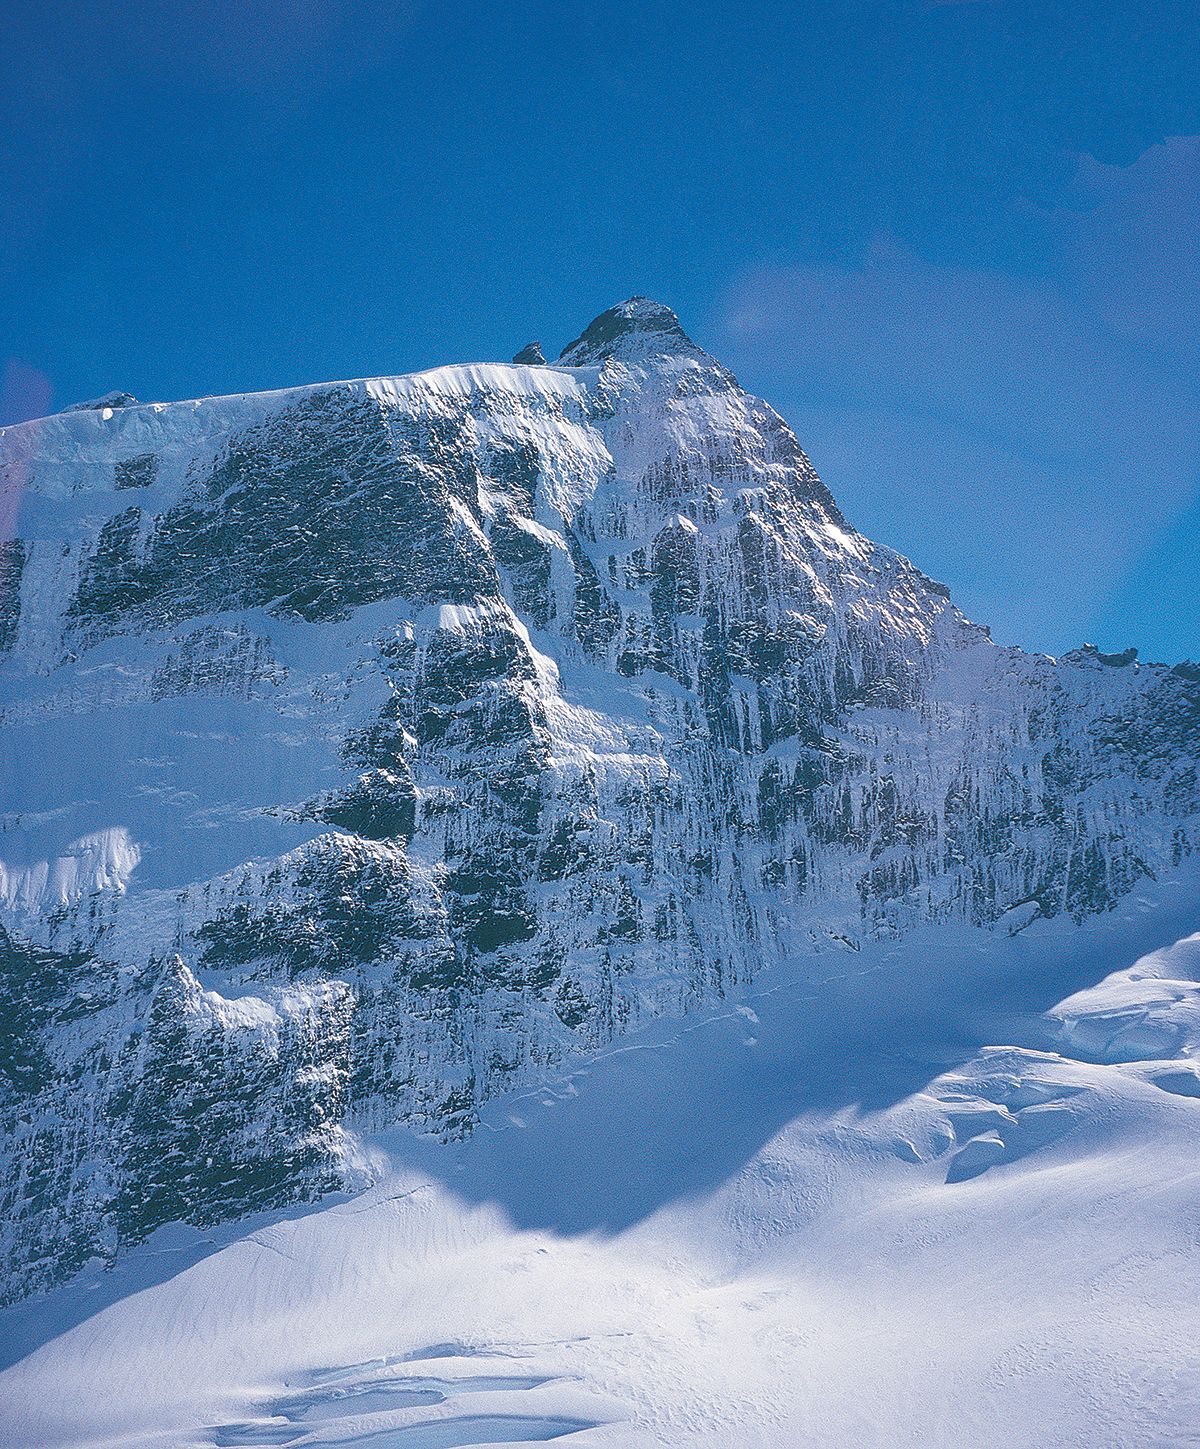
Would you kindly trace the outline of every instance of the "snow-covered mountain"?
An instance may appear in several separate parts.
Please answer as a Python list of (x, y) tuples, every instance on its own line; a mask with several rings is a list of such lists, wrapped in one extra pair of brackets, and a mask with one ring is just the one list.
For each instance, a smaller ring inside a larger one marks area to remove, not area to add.
[(549, 365), (533, 345), (517, 361), (194, 402), (140, 405), (124, 394), (0, 433), (0, 472), (15, 529), (0, 571), (4, 793), (0, 845), (3, 1295), (14, 1301), (115, 1256), (169, 1224), (214, 1225), (381, 1179), (370, 1135), (401, 1125), (443, 1143), (470, 1135), (489, 1100), (548, 1080), (615, 1039), (777, 981), (823, 980), (932, 926), (1005, 942), (1028, 930), (1073, 930), (1180, 874), (1200, 839), (1200, 670), (1081, 650), (1057, 660), (997, 646), (908, 560), (861, 537), (843, 517), (786, 424), (690, 340), (667, 308), (636, 298), (601, 315)]

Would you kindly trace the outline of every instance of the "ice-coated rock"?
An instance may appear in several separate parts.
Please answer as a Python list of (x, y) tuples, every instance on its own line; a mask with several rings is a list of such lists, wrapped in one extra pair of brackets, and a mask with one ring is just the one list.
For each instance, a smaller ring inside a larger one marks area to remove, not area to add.
[(485, 364), (267, 394), (66, 414), (0, 432), (0, 475), (19, 520), (0, 561), (4, 814), (0, 838), (4, 1293), (18, 1297), (175, 1219), (209, 1223), (350, 1181), (355, 1132), (399, 1122), (436, 1135), (468, 1132), (481, 1102), (657, 1014), (682, 1013), (754, 975), (941, 920), (1023, 929), (1034, 917), (1105, 912), (1143, 877), (1171, 872), (1200, 838), (1200, 671), (1082, 650), (1059, 661), (997, 646), (909, 561), (861, 537), (843, 517), (785, 422), (691, 341), (669, 309), (637, 297), (599, 316), (554, 364)]
[(66, 412), (115, 410), (119, 408), (136, 405), (138, 400), (130, 393), (118, 390), (110, 392), (100, 397), (83, 401), (70, 405), (62, 410)]

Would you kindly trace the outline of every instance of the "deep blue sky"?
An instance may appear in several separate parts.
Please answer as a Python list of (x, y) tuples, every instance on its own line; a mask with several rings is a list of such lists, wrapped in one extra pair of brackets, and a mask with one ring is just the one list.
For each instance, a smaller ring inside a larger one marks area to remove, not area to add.
[(783, 3), (429, 3), (425, 0), (218, 0), (201, 5), (10, 2), (0, 28), (0, 423), (118, 387), (153, 400), (409, 370), (451, 360), (506, 357), (533, 335), (555, 350), (606, 305), (638, 291), (670, 303), (693, 334), (787, 415), (852, 521), (950, 583), (960, 604), (1003, 639), (1056, 653), (1086, 639), (1169, 659), (1200, 655), (1200, 14), (1195, 0)]

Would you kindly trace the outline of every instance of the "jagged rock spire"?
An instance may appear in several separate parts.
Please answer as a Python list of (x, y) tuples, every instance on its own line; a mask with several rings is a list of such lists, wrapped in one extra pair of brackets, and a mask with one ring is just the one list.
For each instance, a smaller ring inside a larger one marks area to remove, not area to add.
[(559, 361), (572, 367), (598, 363), (613, 357), (626, 361), (653, 355), (671, 354), (702, 355), (700, 350), (687, 335), (674, 312), (664, 305), (646, 297), (635, 296), (607, 310), (594, 319), (580, 336), (567, 345), (560, 354)]
[(540, 341), (534, 340), (529, 342), (516, 353), (512, 360), (515, 365), (544, 365), (546, 360), (541, 347)]
[(138, 400), (130, 393), (122, 391), (114, 391), (100, 397), (83, 401), (70, 405), (62, 410), (64, 412), (113, 410), (129, 406), (137, 405)]

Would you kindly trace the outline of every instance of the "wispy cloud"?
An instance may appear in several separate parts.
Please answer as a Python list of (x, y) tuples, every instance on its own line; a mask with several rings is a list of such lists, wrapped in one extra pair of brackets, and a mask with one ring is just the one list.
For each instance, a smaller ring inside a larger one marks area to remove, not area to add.
[(1200, 363), (1200, 140), (1200, 136), (1173, 137), (1151, 148), (1131, 167), (1104, 165), (1089, 157), (1081, 158), (1067, 205), (1046, 215), (1060, 241), (1067, 289), (1100, 320), (1124, 337)]
[(52, 387), (49, 379), (44, 373), (16, 358), (9, 358), (5, 363), (0, 386), (0, 426), (45, 416), (49, 412), (52, 395)]
[[(51, 383), (44, 373), (14, 358), (9, 358), (5, 364), (0, 384), (0, 425), (44, 417), (49, 411), (52, 395)], [(8, 543), (16, 534), (18, 514), (26, 482), (26, 464), (19, 460), (0, 472), (0, 544)], [(4, 583), (7, 571), (14, 566), (11, 558), (3, 557), (0, 561), (0, 584)]]

